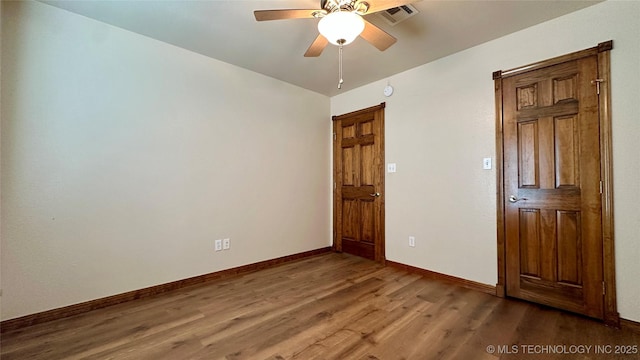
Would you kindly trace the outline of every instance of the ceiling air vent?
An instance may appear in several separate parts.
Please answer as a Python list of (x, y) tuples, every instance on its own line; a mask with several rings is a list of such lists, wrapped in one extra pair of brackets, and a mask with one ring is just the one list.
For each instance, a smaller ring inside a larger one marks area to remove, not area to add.
[(380, 12), (376, 13), (376, 15), (392, 26), (394, 26), (399, 23), (413, 16), (418, 13), (417, 9), (410, 5), (403, 5), (403, 6), (391, 8)]

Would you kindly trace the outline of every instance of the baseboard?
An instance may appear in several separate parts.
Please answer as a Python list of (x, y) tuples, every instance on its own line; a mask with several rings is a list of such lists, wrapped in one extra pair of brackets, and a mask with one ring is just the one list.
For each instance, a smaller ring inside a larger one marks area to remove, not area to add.
[(638, 322), (626, 319), (620, 318), (620, 327), (623, 329), (627, 329), (640, 334), (640, 322)]
[(486, 293), (492, 295), (496, 296), (496, 287), (491, 285), (484, 284), (477, 282), (461, 278), (440, 273), (408, 265), (387, 260), (386, 263), (389, 266), (410, 272), (415, 273), (427, 278), (449, 282), (462, 287)]
[[(427, 278), (445, 281), (452, 283), (459, 286), (493, 295), (500, 297), (505, 297), (505, 293), (504, 286), (499, 284), (493, 286), (436, 272), (408, 265), (387, 260), (386, 265), (410, 272), (418, 274)], [(640, 333), (640, 322), (621, 318), (620, 319), (617, 315), (612, 322), (604, 322), (608, 325), (617, 328), (627, 329), (636, 333)]]
[(85, 302), (64, 307), (28, 315), (0, 322), (0, 333), (18, 329), (42, 323), (88, 312), (94, 310), (138, 299), (146, 298), (159, 294), (190, 286), (204, 283), (209, 281), (216, 280), (273, 267), (277, 265), (330, 252), (332, 251), (331, 247), (327, 247), (250, 264), (202, 275), (132, 291)]

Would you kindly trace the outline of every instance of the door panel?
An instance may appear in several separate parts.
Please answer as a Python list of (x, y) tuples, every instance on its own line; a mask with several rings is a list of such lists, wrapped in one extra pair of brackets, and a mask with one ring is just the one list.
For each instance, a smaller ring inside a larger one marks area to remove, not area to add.
[(374, 186), (375, 183), (374, 178), (374, 160), (375, 156), (373, 143), (372, 144), (364, 145), (360, 146), (361, 158), (361, 164), (360, 171), (361, 169), (360, 183), (362, 187), (366, 185), (370, 186)]
[(334, 229), (334, 249), (384, 262), (384, 174), (383, 170), (384, 158), (384, 105), (382, 105), (339, 116), (334, 117)]
[(582, 255), (579, 249), (582, 249), (580, 230), (581, 226), (580, 221), (580, 213), (575, 211), (557, 211), (558, 246), (557, 250), (558, 258), (558, 281), (562, 283), (574, 285), (578, 286), (582, 286)]
[(371, 200), (367, 201), (363, 201), (360, 203), (361, 207), (361, 235), (360, 240), (367, 243), (374, 244), (375, 240), (375, 215), (374, 202)]
[(519, 188), (539, 188), (538, 173), (538, 141), (537, 137), (538, 131), (537, 120), (517, 124), (518, 128), (518, 141), (519, 149), (518, 153), (519, 178)]
[[(564, 187), (579, 188), (579, 158), (580, 150), (577, 146), (579, 136), (577, 126), (577, 116), (573, 115), (569, 116), (555, 118), (555, 132), (554, 137), (555, 145), (555, 185), (557, 188)], [(549, 174), (553, 174), (554, 172), (549, 172)]]
[(597, 92), (590, 80), (597, 79), (597, 56), (588, 56), (583, 58), (503, 78), (503, 98), (504, 195), (506, 266), (506, 295), (561, 308), (598, 318), (603, 318), (603, 249), (600, 186), (600, 137)]
[(540, 269), (541, 259), (540, 248), (541, 250), (540, 229), (540, 209), (522, 209), (520, 212), (519, 226), (520, 225), (519, 243), (520, 255), (520, 274), (531, 277), (540, 278), (541, 273)]

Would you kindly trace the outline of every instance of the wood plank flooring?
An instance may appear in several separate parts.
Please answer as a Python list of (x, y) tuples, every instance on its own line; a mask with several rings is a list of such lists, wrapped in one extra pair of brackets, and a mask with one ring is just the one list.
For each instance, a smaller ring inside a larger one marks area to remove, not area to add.
[[(1, 359), (269, 359), (520, 359), (640, 359), (640, 333), (609, 328), (593, 320), (528, 303), (495, 297), (484, 293), (429, 279), (350, 255), (330, 253), (289, 263), (272, 268), (187, 288), (5, 333), (1, 338)], [(633, 352), (633, 345), (636, 349), (634, 354), (616, 354), (615, 350)], [(595, 345), (602, 346), (597, 354)], [(494, 345), (495, 351), (486, 350)]]

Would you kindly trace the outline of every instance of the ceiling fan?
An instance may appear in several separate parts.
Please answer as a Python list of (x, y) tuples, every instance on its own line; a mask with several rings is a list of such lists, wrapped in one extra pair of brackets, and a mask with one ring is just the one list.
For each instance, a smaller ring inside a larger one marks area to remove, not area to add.
[(305, 57), (316, 57), (320, 55), (329, 42), (337, 46), (347, 45), (359, 36), (363, 38), (381, 51), (385, 50), (395, 43), (397, 39), (383, 30), (362, 18), (362, 16), (412, 3), (417, 0), (320, 0), (320, 9), (293, 9), (271, 10), (255, 10), (254, 14), (257, 21), (263, 21), (289, 19), (320, 18), (318, 25), (319, 34), (304, 54)]

